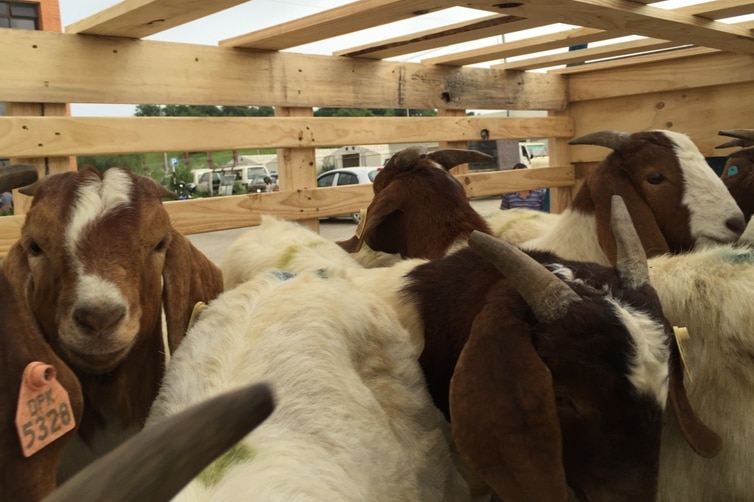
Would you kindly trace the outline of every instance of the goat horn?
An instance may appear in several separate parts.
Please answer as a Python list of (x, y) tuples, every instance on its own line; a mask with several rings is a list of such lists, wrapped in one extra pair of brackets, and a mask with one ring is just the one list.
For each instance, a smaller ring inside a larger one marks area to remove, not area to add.
[(24, 187), (33, 183), (38, 179), (38, 173), (35, 166), (27, 164), (16, 164), (0, 168), (0, 192), (6, 192), (20, 187)]
[(429, 154), (428, 157), (441, 165), (447, 170), (451, 169), (457, 165), (473, 162), (481, 162), (490, 160), (495, 158), (492, 156), (476, 150), (454, 149), (445, 149), (443, 150), (438, 150)]
[(615, 150), (622, 146), (630, 138), (630, 134), (622, 131), (608, 130), (602, 130), (604, 131), (599, 131), (575, 138), (569, 141), (569, 145), (576, 145), (581, 144), (603, 146)]
[(611, 226), (617, 245), (617, 259), (616, 268), (619, 276), (623, 282), (630, 287), (636, 288), (649, 282), (649, 272), (646, 254), (625, 203), (619, 195), (613, 195), (611, 199)]
[(733, 129), (729, 130), (719, 130), (718, 135), (722, 136), (726, 136), (740, 139), (754, 141), (754, 129)]
[(271, 389), (267, 384), (255, 384), (208, 400), (167, 418), (145, 429), (71, 478), (46, 498), (44, 502), (60, 502), (72, 500), (122, 502), (136, 500), (145, 496), (151, 500), (169, 500), (216, 458), (233, 446), (251, 430), (268, 417), (275, 407)]
[(511, 283), (533, 311), (537, 319), (541, 322), (552, 322), (563, 316), (571, 304), (582, 299), (566, 284), (542, 265), (518, 248), (508, 243), (487, 234), (474, 230), (469, 238), (469, 245), (474, 251), (494, 265)]
[(718, 149), (734, 147), (741, 147), (750, 146), (754, 144), (754, 140), (749, 140), (740, 138), (736, 138), (724, 143), (715, 146), (714, 148)]

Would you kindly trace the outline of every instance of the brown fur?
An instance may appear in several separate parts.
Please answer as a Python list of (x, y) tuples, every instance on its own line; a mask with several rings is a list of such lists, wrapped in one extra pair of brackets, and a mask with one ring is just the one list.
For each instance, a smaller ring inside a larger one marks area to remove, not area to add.
[[(730, 154), (721, 175), (721, 179), (742, 211), (747, 224), (754, 213), (754, 147), (749, 147)], [(736, 166), (738, 171), (737, 174), (731, 175), (731, 166)]]
[(10, 250), (4, 266), (15, 289), (27, 298), (33, 314), (48, 342), (75, 371), (81, 382), (86, 400), (86, 408), (79, 433), (86, 441), (107, 417), (115, 417), (125, 426), (142, 426), (158, 388), (164, 369), (161, 317), (161, 304), (165, 301), (170, 350), (175, 349), (184, 335), (194, 305), (198, 300), (209, 301), (222, 291), (221, 271), (173, 228), (161, 201), (166, 192), (150, 179), (129, 173), (134, 182), (131, 205), (109, 213), (95, 224), (88, 225), (76, 253), (87, 272), (96, 272), (118, 286), (125, 296), (139, 327), (128, 352), (115, 360), (102, 361), (76, 353), (62, 344), (58, 336), (59, 327), (75, 304), (75, 273), (63, 241), (77, 187), (86, 180), (102, 175), (91, 169), (51, 176), (39, 184), (19, 240)]
[(15, 418), (21, 380), (24, 369), (30, 362), (39, 361), (52, 365), (56, 371), (57, 379), (67, 391), (76, 422), (80, 423), (84, 405), (80, 385), (74, 374), (49, 346), (42, 336), (23, 303), (18, 300), (4, 274), (0, 271), (0, 366), (0, 387), (2, 394), (0, 401), (0, 493), (5, 501), (36, 501), (53, 491), (56, 483), (56, 472), (62, 456), (63, 449), (73, 435), (72, 430), (28, 458), (23, 456), (15, 424)]

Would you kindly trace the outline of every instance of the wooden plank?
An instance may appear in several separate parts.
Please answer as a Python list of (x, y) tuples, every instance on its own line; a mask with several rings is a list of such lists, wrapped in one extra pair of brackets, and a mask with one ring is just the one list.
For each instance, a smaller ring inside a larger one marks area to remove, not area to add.
[(749, 31), (739, 27), (714, 21), (701, 17), (641, 4), (628, 0), (531, 0), (523, 3), (513, 2), (503, 12), (524, 17), (546, 16), (551, 20), (553, 15), (558, 17), (560, 22), (606, 30), (630, 31), (637, 35), (653, 38), (672, 40), (684, 44), (691, 44), (715, 48), (741, 54), (754, 54), (754, 40)]
[(349, 48), (334, 52), (334, 56), (365, 57), (375, 59), (382, 59), (417, 52), (429, 50), (456, 44), (504, 34), (540, 26), (542, 21), (505, 15), (494, 15), (487, 17), (449, 25), (434, 29), (410, 34), (356, 47)]
[[(286, 219), (296, 221), (355, 212), (368, 205), (373, 196), (371, 185), (349, 185), (346, 186), (286, 191), (271, 193), (238, 195), (165, 202), (169, 214), (173, 225), (185, 235), (259, 225), (263, 213)], [(457, 177), (464, 186), (469, 197), (497, 195), (506, 192), (543, 187), (566, 187), (574, 183), (574, 169), (570, 166), (532, 169), (523, 171), (495, 171), (464, 174)], [(0, 217), (0, 258), (6, 256), (9, 248), (20, 236), (20, 230), (23, 223), (23, 216)]]
[(141, 153), (165, 151), (197, 151), (242, 148), (289, 148), (392, 143), (413, 143), (431, 141), (465, 141), (479, 139), (481, 129), (488, 129), (490, 139), (545, 137), (571, 137), (573, 125), (567, 117), (540, 117), (520, 118), (485, 116), (456, 117), (315, 117), (309, 118), (287, 117), (236, 117), (218, 118), (196, 117), (0, 117), (0, 156), (23, 157), (118, 153)]
[[(465, 149), (469, 147), (467, 141), (440, 141), (438, 148), (441, 149), (452, 149), (456, 148), (461, 149)], [(444, 110), (438, 111), (438, 116), (443, 117), (452, 117), (459, 118), (466, 117), (466, 110), (455, 109), (453, 110)], [(451, 172), (456, 175), (469, 173), (468, 164), (461, 164), (452, 168)]]
[[(634, 34), (631, 30), (611, 30), (607, 31), (595, 28), (575, 28), (555, 33), (532, 37), (516, 41), (502, 43), (487, 47), (457, 52), (441, 56), (423, 59), (421, 63), (432, 64), (466, 65), (502, 59), (583, 44), (591, 43)], [(709, 19), (721, 19), (732, 13), (740, 13), (745, 6), (751, 9), (751, 2), (747, 0), (722, 0), (675, 9), (679, 14), (699, 16)], [(542, 13), (535, 18), (542, 21)], [(558, 19), (553, 16), (552, 21)], [(644, 3), (653, 3), (648, 0)], [(746, 29), (749, 27), (741, 25)]]
[(422, 15), (448, 7), (450, 2), (444, 2), (436, 0), (412, 0), (408, 2), (401, 0), (361, 0), (278, 25), (219, 41), (221, 46), (270, 50), (281, 50), (389, 23)]
[[(720, 53), (720, 50), (703, 47), (688, 47), (668, 50), (605, 61), (588, 62), (582, 65), (576, 65), (571, 67), (550, 69), (548, 73), (554, 74), (567, 75), (591, 72), (597, 72), (603, 70), (618, 69), (656, 62), (672, 61), (683, 58)], [(632, 71), (632, 68), (626, 71)]]
[(124, 0), (95, 14), (67, 26), (65, 32), (71, 33), (125, 37), (130, 38), (142, 38), (195, 20), (245, 2), (246, 0)]
[(369, 60), (361, 58), (339, 58), (278, 52), (237, 50), (229, 48), (105, 37), (84, 36), (24, 30), (0, 30), (0, 59), (4, 65), (1, 99), (5, 101), (34, 101), (72, 103), (143, 103), (211, 105), (256, 105), (305, 107), (503, 109), (564, 109), (566, 100), (565, 80), (561, 77), (537, 74), (510, 75), (503, 71), (480, 68), (462, 68)]
[(570, 75), (570, 95), (572, 103), (583, 101), (675, 90), (681, 90), (754, 81), (754, 68), (751, 57), (720, 52), (709, 49), (698, 48), (670, 52), (664, 55), (651, 57), (640, 56), (632, 59), (647, 60), (647, 64), (633, 64), (629, 72), (624, 68), (607, 68), (602, 71), (587, 72)]
[(529, 58), (492, 66), (494, 68), (508, 70), (528, 70), (546, 68), (559, 65), (565, 65), (573, 63), (578, 63), (594, 59), (607, 58), (628, 55), (634, 55), (640, 52), (653, 51), (677, 47), (677, 42), (649, 38), (583, 49), (544, 56)]

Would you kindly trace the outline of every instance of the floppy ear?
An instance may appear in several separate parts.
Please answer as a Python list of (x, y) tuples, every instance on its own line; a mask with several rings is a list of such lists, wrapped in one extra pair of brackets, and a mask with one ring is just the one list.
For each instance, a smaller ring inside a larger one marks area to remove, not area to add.
[(11, 246), (8, 253), (2, 263), (2, 267), (8, 281), (19, 296), (19, 298), (26, 298), (26, 285), (30, 275), (30, 271), (25, 252), (18, 241)]
[(599, 176), (592, 176), (589, 180), (589, 192), (595, 207), (598, 239), (611, 264), (615, 266), (617, 254), (615, 239), (610, 228), (611, 200), (613, 195), (621, 196), (628, 210), (647, 256), (650, 257), (670, 252), (669, 246), (657, 223), (653, 212), (636, 190), (625, 173), (620, 168), (602, 171)]
[(169, 347), (171, 352), (175, 350), (185, 334), (195, 304), (200, 301), (207, 303), (221, 293), (223, 289), (222, 275), (220, 269), (197, 249), (188, 239), (177, 231), (173, 229), (171, 242), (167, 251), (163, 273), (163, 300), (167, 321)]
[(452, 435), (458, 452), (469, 467), (485, 480), (502, 500), (567, 501), (566, 477), (562, 461), (562, 446), (560, 426), (556, 409), (551, 374), (533, 347), (529, 325), (513, 316), (503, 314), (487, 305), (476, 317), (471, 329), (470, 336), (457, 362), (450, 386), (450, 408)]
[(696, 415), (688, 399), (683, 382), (683, 368), (677, 343), (674, 339), (671, 344), (670, 365), (670, 375), (668, 399), (672, 407), (675, 418), (680, 431), (693, 450), (699, 455), (706, 458), (716, 457), (722, 449), (722, 439), (713, 431), (708, 428)]
[[(367, 209), (366, 218), (362, 217), (363, 226), (357, 229), (357, 234), (347, 241), (337, 242), (341, 247), (350, 253), (358, 252), (365, 241), (373, 250), (388, 253), (401, 253), (398, 244), (402, 239), (392, 239), (395, 233), (393, 229), (396, 225), (400, 225), (400, 214), (403, 202), (407, 196), (406, 191), (400, 183), (392, 183), (375, 195)], [(401, 231), (398, 235), (403, 235)], [(374, 243), (379, 242), (379, 246)]]

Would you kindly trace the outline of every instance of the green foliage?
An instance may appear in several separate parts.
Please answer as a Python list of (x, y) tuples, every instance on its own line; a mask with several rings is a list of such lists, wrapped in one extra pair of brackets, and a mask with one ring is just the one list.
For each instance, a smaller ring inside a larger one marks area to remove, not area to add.
[(124, 167), (139, 174), (151, 175), (145, 171), (144, 160), (144, 156), (140, 154), (124, 154), (122, 155), (111, 155), (81, 156), (77, 157), (77, 162), (78, 170), (88, 165), (92, 166), (102, 172), (111, 167)]
[(235, 116), (239, 117), (246, 116), (270, 116), (274, 115), (274, 108), (268, 106), (264, 107), (252, 106), (218, 106), (196, 105), (166, 105), (140, 104), (136, 106), (135, 116), (140, 117), (149, 117), (164, 116), (171, 117), (194, 116), (205, 116), (214, 117)]
[(421, 116), (437, 116), (437, 111), (433, 109), (378, 109), (356, 108), (319, 108), (314, 112), (314, 116), (321, 117), (361, 117), (366, 116), (389, 117), (410, 116), (414, 117)]

